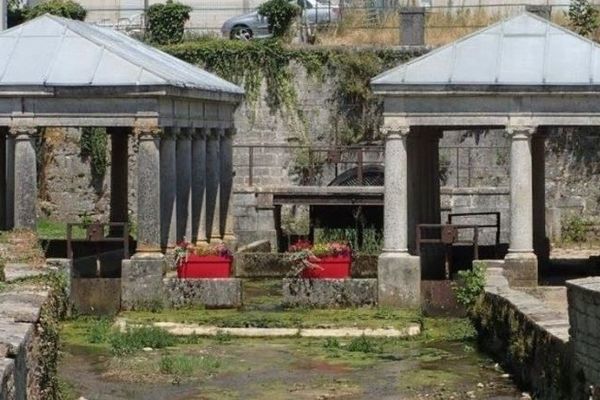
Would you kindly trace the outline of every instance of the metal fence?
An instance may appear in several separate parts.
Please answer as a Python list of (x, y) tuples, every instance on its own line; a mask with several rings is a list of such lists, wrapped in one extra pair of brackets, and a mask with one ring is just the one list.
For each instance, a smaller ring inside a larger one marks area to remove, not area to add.
[[(319, 20), (323, 27), (321, 36), (323, 44), (398, 44), (401, 25), (399, 10), (404, 3), (396, 0), (319, 0), (321, 7), (330, 8), (331, 23), (328, 18)], [(501, 4), (491, 3), (468, 4), (456, 5), (440, 3), (435, 0), (421, 0), (421, 4), (426, 6), (425, 33), (426, 44), (436, 45), (448, 42), (497, 21), (517, 14), (525, 10), (526, 3)], [(184, 3), (192, 7), (191, 17), (185, 27), (189, 35), (222, 35), (221, 29), (226, 19), (252, 12), (265, 0), (180, 0)], [(87, 21), (133, 33), (144, 33), (144, 10), (155, 1), (145, 4), (143, 0), (125, 0), (110, 8), (100, 7), (100, 1), (89, 0), (85, 7), (88, 11)], [(563, 2), (552, 5), (552, 19), (561, 24), (567, 24), (566, 12), (569, 3)], [(336, 9), (335, 13), (331, 14), (331, 9)]]

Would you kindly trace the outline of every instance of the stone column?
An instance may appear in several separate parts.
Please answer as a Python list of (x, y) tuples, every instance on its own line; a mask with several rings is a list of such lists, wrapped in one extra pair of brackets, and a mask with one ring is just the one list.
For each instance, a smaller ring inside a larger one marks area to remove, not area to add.
[[(128, 222), (128, 139), (130, 128), (107, 128), (107, 133), (110, 134), (111, 142), (111, 179), (110, 183), (111, 187), (110, 200), (110, 222), (116, 222), (121, 223)], [(110, 230), (110, 235), (115, 237), (124, 235), (122, 227), (112, 227)]]
[(36, 128), (30, 127), (10, 127), (10, 133), (14, 138), (15, 142), (14, 149), (14, 228), (19, 229), (30, 229), (34, 230), (36, 226), (37, 181), (37, 162), (34, 139), (37, 132)]
[(209, 241), (217, 241), (221, 239), (220, 230), (220, 222), (219, 218), (220, 214), (220, 144), (221, 128), (212, 128), (210, 134), (207, 139), (206, 150), (206, 218), (207, 232), (209, 237)]
[(161, 186), (160, 199), (160, 216), (161, 246), (163, 250), (171, 249), (176, 245), (177, 239), (177, 203), (176, 199), (177, 189), (176, 140), (176, 136), (180, 130), (173, 128), (165, 128), (160, 141), (160, 182)]
[(192, 217), (191, 213), (192, 193), (192, 153), (191, 132), (186, 128), (180, 131), (177, 140), (176, 151), (177, 185), (177, 240), (180, 241), (184, 240), (188, 242), (192, 240)]
[(138, 149), (138, 166), (137, 187), (138, 213), (137, 252), (156, 252), (160, 251), (161, 238), (161, 181), (160, 132), (159, 128), (137, 128), (136, 133), (139, 142)]
[(418, 307), (420, 303), (420, 263), (418, 257), (410, 256), (408, 252), (408, 211), (407, 152), (407, 139), (410, 127), (399, 124), (394, 118), (386, 118), (385, 125), (385, 165), (384, 210), (384, 249), (378, 260), (378, 299), (379, 305), (383, 305), (403, 307)]
[(0, 0), (0, 31), (6, 30), (7, 28), (8, 7), (8, 0)]
[(510, 185), (510, 240), (508, 253), (505, 259), (508, 281), (515, 285), (535, 285), (537, 281), (537, 259), (533, 251), (533, 200), (532, 177), (532, 158), (531, 137), (535, 131), (535, 127), (509, 126), (506, 131), (511, 136)]
[(202, 242), (207, 242), (206, 219), (205, 220), (206, 210), (206, 133), (204, 128), (198, 128), (192, 136), (192, 240), (197, 243)]
[(223, 234), (223, 239), (231, 248), (235, 248), (236, 242), (234, 231), (233, 200), (233, 180), (234, 176), (233, 167), (233, 136), (235, 133), (235, 129), (231, 128), (226, 130), (221, 139), (220, 147), (221, 149), (221, 162), (220, 166), (221, 182), (220, 198), (221, 204), (221, 230)]
[(164, 255), (160, 252), (161, 248), (161, 184), (160, 129), (156, 127), (139, 127), (134, 131), (139, 143), (137, 159), (138, 166), (137, 185), (138, 217), (137, 246), (136, 253), (128, 260), (123, 260), (122, 264), (121, 285), (121, 308), (125, 310), (134, 309), (146, 309), (159, 306), (164, 302), (162, 281), (166, 265)]
[(0, 127), (0, 229), (7, 229), (7, 196), (6, 167), (6, 138), (8, 131), (8, 127)]
[(9, 133), (6, 137), (6, 172), (5, 176), (6, 182), (6, 229), (12, 229), (14, 226), (14, 188), (15, 190), (14, 181), (15, 177), (14, 172), (15, 172), (14, 165), (15, 137)]

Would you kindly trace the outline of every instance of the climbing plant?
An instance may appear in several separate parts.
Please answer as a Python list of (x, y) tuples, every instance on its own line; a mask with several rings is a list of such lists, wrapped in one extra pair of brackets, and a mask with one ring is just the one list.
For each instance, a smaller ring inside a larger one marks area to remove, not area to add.
[(185, 23), (190, 17), (191, 7), (171, 0), (167, 0), (165, 4), (157, 3), (149, 7), (146, 13), (148, 27), (148, 40), (153, 43), (164, 45), (168, 44), (179, 43), (183, 40)]
[(85, 18), (87, 13), (86, 9), (76, 2), (71, 0), (48, 0), (38, 3), (32, 7), (25, 7), (23, 10), (24, 19), (29, 20), (48, 13), (54, 15), (66, 18), (83, 21)]
[(336, 131), (341, 132), (338, 142), (342, 144), (350, 144), (375, 138), (379, 122), (378, 101), (372, 92), (369, 85), (371, 78), (384, 70), (420, 54), (419, 49), (412, 52), (384, 49), (354, 50), (320, 48), (301, 48), (289, 47), (276, 40), (250, 41), (235, 41), (210, 38), (201, 38), (196, 40), (163, 47), (165, 51), (187, 62), (198, 65), (226, 79), (244, 86), (246, 93), (246, 100), (251, 106), (258, 100), (261, 93), (261, 85), (265, 85), (266, 92), (264, 98), (272, 113), (281, 110), (293, 115), (302, 122), (304, 118), (297, 103), (297, 93), (294, 83), (295, 77), (290, 67), (293, 63), (302, 65), (310, 77), (322, 81), (329, 76), (335, 83), (334, 94), (331, 100), (337, 104), (341, 118), (336, 117), (336, 121), (344, 121), (344, 126), (336, 126)]
[(87, 158), (90, 159), (92, 179), (98, 193), (102, 190), (102, 185), (108, 165), (107, 149), (108, 147), (108, 140), (105, 128), (83, 128), (82, 130), (80, 142), (80, 153), (83, 158)]

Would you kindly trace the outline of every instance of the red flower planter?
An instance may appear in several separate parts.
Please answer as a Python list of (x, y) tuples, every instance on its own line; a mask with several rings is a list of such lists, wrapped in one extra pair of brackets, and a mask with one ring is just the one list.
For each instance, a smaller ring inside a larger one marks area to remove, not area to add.
[(201, 256), (190, 254), (177, 268), (177, 272), (178, 278), (229, 278), (231, 275), (231, 270), (232, 260), (230, 257), (218, 256)]
[(301, 276), (304, 278), (313, 278), (320, 279), (318, 278), (342, 279), (350, 277), (350, 268), (352, 260), (351, 256), (335, 256), (319, 257), (320, 261), (316, 263), (320, 268), (306, 268), (302, 270)]

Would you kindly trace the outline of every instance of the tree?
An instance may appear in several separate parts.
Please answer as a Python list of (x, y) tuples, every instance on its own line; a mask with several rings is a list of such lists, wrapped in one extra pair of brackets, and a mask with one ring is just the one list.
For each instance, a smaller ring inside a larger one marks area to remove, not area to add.
[(167, 0), (166, 4), (154, 4), (148, 8), (146, 13), (148, 34), (151, 42), (163, 45), (179, 43), (183, 40), (185, 26), (185, 22), (190, 18), (191, 7), (171, 0)]
[(583, 36), (586, 36), (594, 32), (599, 27), (598, 10), (587, 0), (572, 0), (569, 7), (568, 16), (571, 24), (577, 33)]
[(300, 7), (287, 0), (269, 0), (258, 7), (258, 13), (266, 17), (269, 25), (269, 29), (273, 34), (274, 37), (282, 37), (287, 33), (293, 21), (300, 13)]

